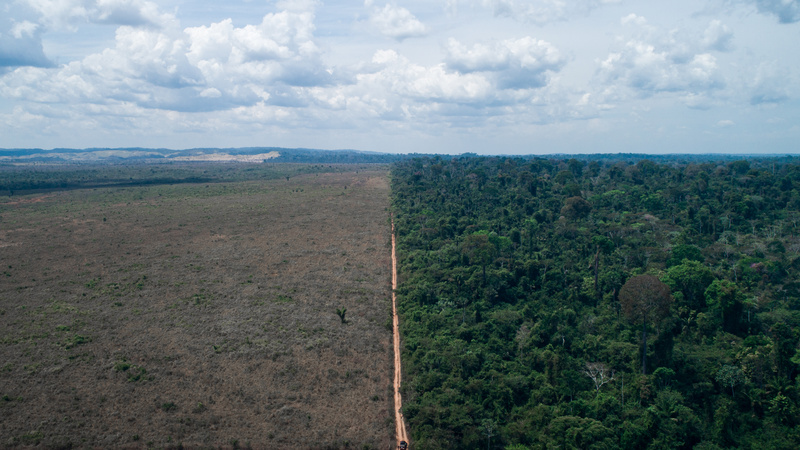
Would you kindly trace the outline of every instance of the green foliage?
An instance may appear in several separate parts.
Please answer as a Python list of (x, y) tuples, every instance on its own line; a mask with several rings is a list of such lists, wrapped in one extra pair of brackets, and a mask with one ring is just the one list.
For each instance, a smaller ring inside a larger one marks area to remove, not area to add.
[(562, 215), (569, 219), (582, 219), (588, 216), (591, 211), (591, 205), (589, 202), (578, 196), (574, 196), (566, 199), (564, 205), (561, 210)]
[(171, 412), (177, 410), (177, 405), (173, 402), (166, 402), (161, 405), (161, 409), (166, 412)]
[(696, 245), (678, 244), (672, 248), (671, 255), (666, 264), (669, 268), (686, 260), (699, 262), (703, 262), (704, 258), (700, 249)]
[(740, 333), (744, 331), (742, 320), (743, 305), (744, 295), (736, 284), (728, 280), (714, 280), (705, 292), (705, 299), (711, 313), (718, 321), (722, 326), (723, 330), (730, 333)]
[(146, 381), (150, 379), (150, 377), (148, 377), (146, 369), (137, 365), (130, 363), (125, 357), (114, 363), (114, 370), (117, 372), (127, 372), (127, 381), (132, 382)]
[(336, 314), (340, 317), (341, 321), (343, 324), (347, 322), (345, 317), (347, 309), (345, 308), (337, 308), (336, 310)]
[(595, 419), (570, 416), (561, 416), (552, 420), (546, 429), (546, 434), (539, 438), (547, 448), (580, 449), (610, 449), (615, 447), (614, 432)]
[(731, 388), (731, 395), (735, 396), (735, 387), (743, 383), (745, 380), (743, 372), (740, 367), (731, 365), (725, 365), (716, 373), (716, 381), (727, 388)]
[(146, 381), (152, 378), (147, 376), (147, 372), (145, 368), (137, 366), (132, 366), (131, 370), (128, 372), (128, 376), (127, 380), (130, 382)]
[[(730, 165), (685, 157), (686, 161), (669, 160), (579, 159), (439, 157), (410, 159), (396, 164), (391, 181), (401, 283), (397, 289), (404, 348), (404, 412), (416, 448), (655, 448), (800, 447), (800, 434), (794, 428), (798, 411), (800, 299), (800, 213), (800, 165), (791, 158), (783, 164), (754, 160)], [(640, 375), (643, 358), (653, 374)], [(635, 279), (650, 281), (637, 288)]]
[(70, 337), (64, 342), (64, 348), (68, 350), (78, 346), (92, 341), (91, 337), (75, 334)]
[(682, 263), (671, 267), (667, 271), (667, 275), (665, 281), (674, 292), (680, 292), (682, 295), (683, 302), (687, 308), (695, 310), (701, 310), (705, 309), (704, 295), (706, 290), (715, 278), (711, 270), (699, 262), (694, 260), (684, 259)]
[(35, 446), (39, 444), (43, 440), (45, 436), (43, 432), (39, 430), (31, 431), (20, 436), (19, 441), (22, 445), (27, 446)]

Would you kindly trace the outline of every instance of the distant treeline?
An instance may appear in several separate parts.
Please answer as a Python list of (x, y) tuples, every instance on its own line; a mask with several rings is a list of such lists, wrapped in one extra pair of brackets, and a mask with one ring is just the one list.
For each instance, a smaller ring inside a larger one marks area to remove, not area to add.
[[(216, 154), (243, 155), (255, 155), (276, 152), (281, 155), (268, 161), (279, 162), (321, 164), (358, 164), (369, 163), (386, 164), (419, 157), (437, 157), (446, 161), (454, 158), (479, 157), (473, 153), (464, 153), (456, 156), (413, 153), (399, 154), (344, 149), (338, 150), (328, 150), (301, 148), (263, 147), (215, 148), (170, 149), (162, 148), (126, 147), (122, 148), (57, 148), (46, 150), (38, 148), (16, 149), (0, 149), (0, 160), (19, 163), (54, 163), (61, 162), (73, 164), (100, 163), (118, 164), (144, 162), (166, 162), (174, 158)], [(589, 154), (540, 156), (534, 154), (515, 157), (525, 160), (548, 158), (573, 159), (584, 161), (602, 161), (606, 162), (647, 160), (665, 164), (676, 164), (699, 163), (707, 161), (732, 161), (740, 159), (757, 160), (760, 156), (749, 155), (683, 154), (677, 155), (615, 154)], [(789, 155), (776, 155), (769, 160), (776, 164), (797, 162), (800, 158)]]
[(172, 162), (168, 163), (89, 164), (0, 166), (0, 195), (19, 195), (60, 190), (117, 187), (146, 186), (168, 184), (237, 182), (260, 179), (269, 179), (282, 178), (311, 173), (336, 172), (353, 169), (353, 165), (293, 164), (263, 164), (188, 162)]
[(117, 180), (109, 179), (102, 182), (86, 181), (72, 181), (65, 179), (60, 180), (34, 179), (20, 180), (12, 182), (7, 182), (0, 184), (0, 192), (8, 191), (9, 195), (28, 193), (34, 191), (45, 191), (111, 187), (125, 187), (155, 185), (189, 183), (205, 183), (215, 181), (210, 178), (189, 177), (180, 179), (174, 178), (161, 178), (145, 179), (133, 181), (129, 180)]

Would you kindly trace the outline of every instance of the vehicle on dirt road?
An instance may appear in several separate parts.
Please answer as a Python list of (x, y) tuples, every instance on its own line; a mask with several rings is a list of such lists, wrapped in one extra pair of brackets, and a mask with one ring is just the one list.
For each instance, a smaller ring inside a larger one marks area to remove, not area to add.
[(408, 449), (408, 445), (406, 441), (400, 441), (398, 448), (401, 450), (406, 450)]

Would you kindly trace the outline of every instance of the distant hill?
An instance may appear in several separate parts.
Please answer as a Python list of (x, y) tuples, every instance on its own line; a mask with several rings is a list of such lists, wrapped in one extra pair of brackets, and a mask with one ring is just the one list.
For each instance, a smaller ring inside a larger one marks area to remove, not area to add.
[[(7, 164), (43, 163), (56, 164), (118, 164), (148, 162), (232, 162), (255, 163), (259, 162), (325, 164), (360, 164), (371, 163), (384, 164), (407, 160), (412, 158), (429, 156), (441, 161), (465, 157), (479, 157), (474, 153), (466, 153), (459, 155), (439, 155), (412, 153), (406, 154), (396, 154), (348, 149), (330, 150), (298, 148), (264, 147), (172, 149), (131, 147), (127, 148), (88, 148), (84, 149), (58, 148), (48, 150), (35, 148), (29, 149), (0, 149), (0, 165)], [(643, 160), (664, 164), (677, 164), (709, 162), (728, 162), (742, 159), (753, 160), (769, 160), (769, 164), (792, 163), (799, 161), (798, 155), (774, 154), (749, 155), (745, 154), (664, 154), (660, 155), (624, 153), (614, 154), (548, 154), (510, 155), (505, 156), (530, 160), (565, 160), (574, 159), (585, 162), (593, 161), (634, 163)]]
[(5, 163), (105, 163), (187, 161), (230, 162), (280, 162), (329, 164), (352, 163), (389, 163), (409, 158), (413, 155), (405, 155), (349, 150), (325, 150), (297, 148), (293, 149), (273, 147), (217, 148), (197, 148), (181, 150), (158, 148), (90, 148), (82, 149), (56, 148), (51, 150), (37, 149), (16, 149), (0, 150), (0, 164)]

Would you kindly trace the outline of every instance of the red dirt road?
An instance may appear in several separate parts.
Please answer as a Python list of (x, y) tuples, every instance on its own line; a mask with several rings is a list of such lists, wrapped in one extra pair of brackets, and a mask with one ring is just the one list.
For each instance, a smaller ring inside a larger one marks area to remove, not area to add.
[(393, 325), (394, 366), (394, 396), (395, 408), (396, 438), (398, 447), (401, 441), (409, 442), (406, 431), (403, 415), (401, 411), (402, 405), (402, 400), (400, 392), (401, 378), (400, 337), (399, 339), (399, 322), (397, 312), (395, 291), (397, 288), (397, 263), (394, 224), (392, 220), (392, 289)]

